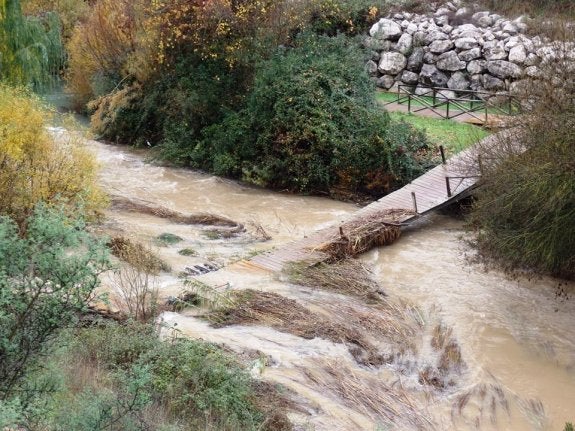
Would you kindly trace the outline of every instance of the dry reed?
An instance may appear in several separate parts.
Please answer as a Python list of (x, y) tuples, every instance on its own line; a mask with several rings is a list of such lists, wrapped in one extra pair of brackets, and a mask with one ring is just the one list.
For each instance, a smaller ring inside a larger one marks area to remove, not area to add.
[(315, 251), (325, 252), (330, 256), (331, 260), (335, 261), (365, 253), (373, 248), (391, 244), (397, 240), (401, 234), (401, 222), (416, 214), (412, 211), (403, 209), (390, 209), (368, 214), (362, 217), (343, 224), (340, 228), (339, 235), (334, 235), (324, 243), (315, 248)]
[(434, 327), (430, 343), (432, 348), (439, 354), (439, 357), (436, 366), (428, 366), (419, 372), (419, 379), (420, 383), (433, 386), (439, 389), (444, 389), (455, 384), (451, 377), (455, 373), (460, 373), (465, 365), (459, 345), (452, 335), (452, 329), (440, 324)]
[(314, 313), (300, 304), (296, 301), (274, 293), (247, 289), (249, 290), (233, 291), (231, 301), (225, 306), (215, 309), (205, 316), (215, 327), (222, 327), (236, 324), (247, 325), (266, 325), (282, 332), (286, 332), (306, 339), (323, 338), (338, 343), (345, 343), (348, 347), (350, 352), (357, 362), (363, 365), (376, 366), (383, 364), (386, 360), (368, 340), (361, 334), (359, 330), (348, 325), (337, 323), (330, 319)]
[(310, 381), (326, 392), (331, 393), (340, 400), (348, 407), (364, 414), (378, 424), (396, 425), (397, 429), (413, 429), (422, 430), (435, 429), (434, 425), (419, 402), (402, 389), (388, 385), (377, 375), (364, 373), (360, 375), (342, 364), (316, 358), (316, 366), (306, 368), (301, 370)]
[(142, 203), (119, 197), (114, 197), (111, 204), (113, 209), (152, 215), (161, 218), (167, 219), (175, 223), (182, 224), (193, 224), (215, 226), (223, 226), (236, 228), (242, 225), (232, 220), (222, 216), (208, 213), (201, 213), (189, 215), (185, 215), (176, 211), (146, 203)]
[(144, 270), (152, 274), (156, 274), (162, 271), (170, 271), (170, 267), (148, 248), (141, 244), (123, 236), (115, 236), (110, 239), (107, 244), (113, 255), (140, 270)]
[(322, 289), (358, 297), (371, 302), (379, 302), (385, 294), (379, 284), (372, 278), (372, 274), (360, 261), (352, 259), (347, 259), (331, 264), (318, 263), (320, 264), (310, 266), (302, 262), (295, 263), (289, 266), (286, 270), (289, 281), (295, 284), (310, 287), (316, 289)]

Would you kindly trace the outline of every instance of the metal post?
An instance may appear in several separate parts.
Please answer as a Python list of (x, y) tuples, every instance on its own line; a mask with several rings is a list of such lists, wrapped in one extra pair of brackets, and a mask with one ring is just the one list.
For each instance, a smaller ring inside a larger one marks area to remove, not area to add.
[(412, 199), (413, 205), (414, 210), (417, 215), (418, 212), (416, 197), (415, 192), (411, 192)]
[(408, 93), (408, 112), (411, 113), (411, 93)]
[(436, 106), (436, 89), (434, 88), (432, 88), (433, 100), (433, 108), (437, 107)]
[(442, 164), (446, 164), (446, 159), (443, 145), (440, 145), (439, 147), (441, 155), (442, 160)]
[(446, 182), (447, 196), (450, 197), (452, 196), (452, 192), (451, 191), (449, 177), (446, 176), (445, 179)]
[(449, 119), (450, 117), (449, 111), (450, 99), (447, 99), (447, 105), (446, 118)]

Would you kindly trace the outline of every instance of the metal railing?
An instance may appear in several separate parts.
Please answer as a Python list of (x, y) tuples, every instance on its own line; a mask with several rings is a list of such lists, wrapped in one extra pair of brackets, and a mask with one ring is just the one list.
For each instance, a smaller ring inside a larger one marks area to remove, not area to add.
[[(417, 113), (424, 110), (430, 110), (441, 118), (452, 119), (467, 114), (481, 123), (487, 123), (489, 115), (514, 115), (520, 111), (520, 105), (517, 99), (508, 93), (494, 93), (485, 91), (457, 90), (446, 88), (417, 85), (399, 84), (396, 99), (385, 104), (407, 104), (409, 113)], [(418, 95), (414, 92), (417, 87)], [(456, 97), (449, 96), (456, 93)]]

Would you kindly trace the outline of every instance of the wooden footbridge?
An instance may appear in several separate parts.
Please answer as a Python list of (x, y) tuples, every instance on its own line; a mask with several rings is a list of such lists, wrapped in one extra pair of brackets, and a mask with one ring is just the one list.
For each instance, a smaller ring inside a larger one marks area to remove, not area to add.
[[(471, 148), (456, 155), (447, 161), (441, 149), (443, 163), (424, 174), (402, 188), (370, 204), (354, 213), (347, 221), (360, 220), (368, 216), (388, 210), (399, 209), (407, 210), (405, 215), (393, 221), (402, 225), (407, 225), (421, 216), (449, 205), (469, 195), (479, 182), (484, 162), (481, 155), (485, 154), (484, 149), (492, 147), (496, 137), (492, 135)], [(239, 264), (245, 267), (258, 268), (276, 272), (281, 271), (287, 263), (303, 261), (314, 263), (328, 259), (328, 255), (316, 250), (319, 246), (339, 233), (339, 224), (318, 231), (303, 239), (286, 245), (278, 249), (261, 254), (247, 261), (243, 261)]]

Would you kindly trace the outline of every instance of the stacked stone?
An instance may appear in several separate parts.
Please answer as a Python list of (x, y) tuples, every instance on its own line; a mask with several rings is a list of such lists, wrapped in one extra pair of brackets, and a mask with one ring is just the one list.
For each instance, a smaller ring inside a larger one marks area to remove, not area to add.
[(364, 41), (364, 46), (372, 51), (372, 55), (366, 66), (368, 71), (375, 79), (378, 87), (389, 89), (399, 84), (414, 85), (416, 93), (425, 94), (427, 86), (447, 88), (445, 96), (454, 97), (458, 91), (466, 90), (494, 92), (511, 90), (520, 85), (523, 79), (536, 78), (539, 73), (538, 64), (552, 53), (539, 36), (529, 37), (525, 34), (526, 26), (524, 17), (513, 20), (485, 11), (474, 12), (465, 7), (459, 8), (449, 2), (431, 15), (420, 15), (408, 13), (400, 13), (381, 19), (371, 27), (369, 34)]

